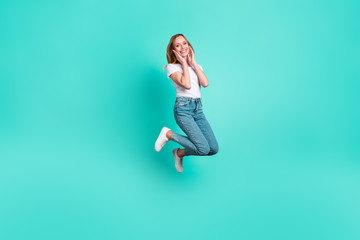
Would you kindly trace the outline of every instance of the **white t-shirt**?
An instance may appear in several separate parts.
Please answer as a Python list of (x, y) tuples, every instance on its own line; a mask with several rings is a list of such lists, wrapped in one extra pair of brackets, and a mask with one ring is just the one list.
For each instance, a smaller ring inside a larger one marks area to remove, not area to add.
[[(191, 88), (189, 89), (183, 88), (183, 87), (179, 85), (170, 78), (170, 75), (175, 72), (178, 71), (182, 74), (183, 74), (182, 64), (167, 64), (167, 77), (172, 80), (176, 90), (176, 97), (185, 96), (183, 97), (201, 98), (200, 84), (197, 76), (193, 68), (189, 66), (189, 72), (191, 83)], [(202, 71), (204, 71), (203, 70), (202, 66), (198, 64)]]

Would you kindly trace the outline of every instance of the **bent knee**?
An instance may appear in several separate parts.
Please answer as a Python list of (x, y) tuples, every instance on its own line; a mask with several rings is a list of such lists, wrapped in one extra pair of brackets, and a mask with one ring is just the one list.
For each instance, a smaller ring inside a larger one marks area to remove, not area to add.
[(219, 149), (218, 145), (211, 147), (209, 152), (208, 155), (214, 155), (218, 153)]
[(204, 146), (198, 148), (198, 154), (201, 155), (208, 155), (211, 149), (210, 148), (208, 145), (204, 145)]

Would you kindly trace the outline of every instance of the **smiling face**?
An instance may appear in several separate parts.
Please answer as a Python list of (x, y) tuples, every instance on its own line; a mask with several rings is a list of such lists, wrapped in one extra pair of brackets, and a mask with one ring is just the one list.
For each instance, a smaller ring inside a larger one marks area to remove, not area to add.
[(187, 41), (183, 36), (180, 36), (176, 38), (174, 42), (174, 50), (178, 53), (183, 57), (186, 57), (188, 55), (189, 51), (189, 47), (190, 47)]

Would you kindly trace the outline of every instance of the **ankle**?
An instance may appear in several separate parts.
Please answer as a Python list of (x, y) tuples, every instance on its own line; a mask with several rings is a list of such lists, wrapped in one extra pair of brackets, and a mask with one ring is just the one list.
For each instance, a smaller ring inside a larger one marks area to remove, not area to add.
[(183, 154), (180, 154), (180, 150), (181, 150), (183, 149), (179, 149), (177, 152), (177, 156), (181, 158), (185, 157), (184, 156)]
[(169, 139), (167, 140), (171, 140), (173, 133), (170, 129), (166, 134), (166, 137)]

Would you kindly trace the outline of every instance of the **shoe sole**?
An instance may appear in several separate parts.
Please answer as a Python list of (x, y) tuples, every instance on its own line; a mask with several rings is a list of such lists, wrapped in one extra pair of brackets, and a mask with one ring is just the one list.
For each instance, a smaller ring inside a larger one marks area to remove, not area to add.
[(163, 147), (166, 143), (162, 146), (161, 146), (159, 150), (156, 149), (156, 146), (159, 140), (164, 136), (166, 138), (167, 138), (166, 135), (166, 131), (168, 131), (168, 128), (167, 130), (164, 126), (160, 133), (155, 143), (155, 144), (154, 148), (156, 152), (159, 152)]
[(183, 168), (180, 172), (176, 167), (176, 158), (180, 158), (177, 156), (176, 156), (178, 149), (179, 148), (176, 148), (172, 150), (173, 155), (175, 160), (175, 167), (178, 173), (182, 173), (183, 172)]

